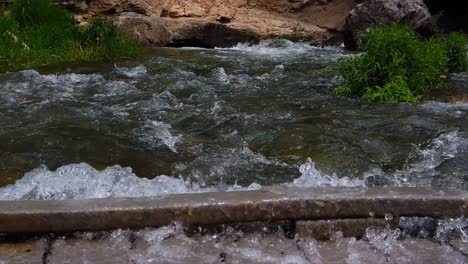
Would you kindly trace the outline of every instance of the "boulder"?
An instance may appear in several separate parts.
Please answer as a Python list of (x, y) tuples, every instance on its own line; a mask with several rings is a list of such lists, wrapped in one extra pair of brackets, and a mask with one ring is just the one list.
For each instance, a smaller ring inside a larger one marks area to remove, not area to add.
[(165, 8), (169, 4), (170, 0), (161, 0), (157, 1), (149, 0), (88, 0), (87, 5), (88, 11), (94, 14), (103, 15), (116, 14), (124, 12), (132, 12), (146, 15), (151, 16), (160, 16)]
[(367, 0), (357, 5), (352, 11), (351, 11), (346, 20), (345, 31), (345, 37), (344, 41), (346, 47), (353, 50), (357, 49), (357, 33), (361, 31), (365, 31), (374, 26), (389, 23), (405, 23), (409, 25), (419, 33), (423, 35), (428, 35), (434, 32), (435, 28), (431, 15), (423, 0)]
[(259, 42), (259, 38), (257, 34), (250, 30), (234, 29), (227, 26), (221, 23), (204, 19), (190, 18), (169, 19), (165, 19), (166, 26), (172, 34), (172, 38), (169, 45), (175, 47), (190, 46), (207, 48), (224, 47), (232, 47), (239, 43), (255, 43)]
[(167, 29), (164, 23), (161, 18), (147, 16), (135, 13), (129, 12), (121, 13), (121, 14), (114, 18), (113, 23), (125, 34), (131, 38), (136, 40), (146, 46), (166, 46), (170, 42), (171, 38), (171, 33)]

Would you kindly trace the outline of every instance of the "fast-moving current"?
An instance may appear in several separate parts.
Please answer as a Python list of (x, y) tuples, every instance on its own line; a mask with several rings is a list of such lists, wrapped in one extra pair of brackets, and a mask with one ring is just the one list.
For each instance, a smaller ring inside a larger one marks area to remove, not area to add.
[(356, 98), (347, 98), (334, 95), (334, 89), (341, 81), (333, 74), (333, 68), (339, 58), (356, 55), (337, 48), (320, 48), (279, 40), (264, 42), (255, 46), (240, 45), (230, 49), (160, 49), (140, 59), (44, 69), (40, 71), (28, 70), (0, 75), (0, 187), (0, 200), (23, 199), (79, 199), (96, 197), (158, 195), (169, 193), (215, 190), (258, 189), (263, 185), (292, 184), (303, 186), (439, 186), (468, 189), (468, 104), (462, 101), (468, 93), (468, 73), (454, 75), (445, 92), (437, 92), (432, 99), (418, 105), (387, 103), (368, 103)]

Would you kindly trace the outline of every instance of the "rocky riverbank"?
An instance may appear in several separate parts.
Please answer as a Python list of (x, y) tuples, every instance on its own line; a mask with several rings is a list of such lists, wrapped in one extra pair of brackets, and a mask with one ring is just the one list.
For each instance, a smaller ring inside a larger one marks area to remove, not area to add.
[[(424, 35), (433, 34), (437, 29), (431, 12), (440, 17), (446, 11), (458, 21), (451, 21), (446, 15), (442, 20), (444, 25), (453, 31), (455, 23), (460, 24), (456, 30), (463, 30), (463, 25), (453, 6), (434, 5), (433, 1), (412, 0), (271, 0), (163, 0), (68, 0), (64, 2), (76, 13), (77, 20), (82, 24), (87, 24), (92, 16), (109, 16), (122, 30), (146, 45), (155, 46), (181, 46), (220, 47), (232, 46), (239, 42), (256, 42), (261, 39), (270, 38), (287, 38), (297, 40), (304, 40), (320, 45), (340, 44), (344, 41), (348, 48), (356, 48), (355, 36), (357, 32), (378, 24), (393, 22), (407, 23)], [(460, 11), (467, 9), (465, 4), (457, 4)]]
[[(309, 41), (318, 45), (332, 45), (344, 43), (350, 49), (356, 48), (356, 33), (377, 24), (396, 22), (409, 24), (421, 34), (428, 35), (440, 30), (444, 31), (468, 31), (468, 19), (462, 14), (468, 11), (468, 4), (464, 3), (442, 4), (437, 1), (425, 0), (54, 0), (73, 11), (78, 22), (82, 25), (87, 25), (92, 17), (98, 16), (110, 18), (125, 32), (148, 46), (194, 46), (211, 48), (232, 46), (240, 42), (257, 42), (261, 39), (280, 38)], [(0, 0), (0, 2), (11, 2), (14, 0)]]

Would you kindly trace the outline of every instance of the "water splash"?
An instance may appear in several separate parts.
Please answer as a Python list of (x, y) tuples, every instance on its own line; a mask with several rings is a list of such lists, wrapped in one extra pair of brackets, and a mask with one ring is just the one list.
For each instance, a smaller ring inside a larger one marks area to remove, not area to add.
[(455, 239), (460, 239), (464, 242), (468, 242), (468, 220), (463, 217), (456, 218), (441, 220), (439, 221), (436, 232), (435, 237), (437, 240), (446, 242)]
[(329, 186), (338, 187), (336, 186), (359, 187), (365, 187), (365, 182), (359, 179), (352, 179), (345, 177), (339, 178), (336, 174), (328, 175), (316, 169), (315, 163), (309, 158), (305, 164), (301, 165), (300, 170), (302, 174), (299, 178), (295, 179), (292, 185), (303, 187), (310, 187)]
[(366, 228), (366, 232), (365, 236), (373, 248), (385, 254), (389, 254), (396, 243), (401, 234), (401, 229), (391, 229), (388, 227), (384, 228), (374, 227)]
[(172, 126), (163, 122), (155, 121), (147, 121), (141, 130), (139, 128), (136, 132), (141, 140), (146, 143), (153, 147), (157, 148), (162, 144), (168, 147), (172, 152), (177, 152), (176, 145), (182, 137), (179, 135), (173, 135), (171, 132)]
[(291, 54), (289, 55), (305, 53), (313, 49), (313, 47), (306, 43), (295, 43), (288, 40), (282, 39), (276, 39), (274, 40), (267, 40), (263, 41), (256, 45), (244, 44), (240, 43), (233, 48), (223, 49), (224, 50), (233, 50), (267, 56), (278, 57), (283, 56), (286, 54)]
[(187, 193), (201, 191), (208, 191), (211, 189), (206, 189), (202, 190), (198, 185), (181, 179), (165, 176), (160, 176), (152, 180), (138, 177), (134, 174), (130, 168), (125, 168), (118, 166), (109, 167), (100, 172), (84, 162), (79, 164), (73, 164), (61, 167), (54, 171), (50, 171), (44, 166), (25, 174), (25, 176), (14, 184), (0, 189), (0, 200), (50, 200), (83, 199), (115, 197), (126, 197), (159, 196), (174, 193)]
[(147, 69), (144, 65), (141, 65), (134, 67), (129, 68), (125, 67), (118, 67), (116, 64), (115, 66), (115, 71), (119, 74), (129, 78), (136, 78), (141, 77), (147, 74), (148, 70)]
[(451, 131), (442, 133), (437, 137), (431, 140), (426, 147), (418, 146), (416, 151), (418, 159), (414, 162), (407, 165), (404, 169), (393, 174), (392, 176), (397, 186), (430, 186), (432, 178), (436, 174), (436, 168), (446, 161), (456, 157), (457, 154), (461, 145), (465, 143), (463, 138), (461, 138), (458, 131)]

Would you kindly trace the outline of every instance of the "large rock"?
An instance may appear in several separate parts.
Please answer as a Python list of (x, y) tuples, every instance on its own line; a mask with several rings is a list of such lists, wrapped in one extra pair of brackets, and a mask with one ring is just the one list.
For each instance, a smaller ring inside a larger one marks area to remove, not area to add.
[(180, 47), (185, 46), (191, 46), (208, 48), (223, 47), (232, 47), (239, 43), (255, 43), (259, 41), (259, 36), (250, 30), (233, 29), (221, 23), (210, 21), (205, 19), (187, 18), (181, 18), (177, 19), (165, 19), (166, 26), (172, 34), (172, 38), (168, 46)]
[(423, 35), (427, 35), (433, 32), (435, 28), (429, 11), (423, 0), (367, 0), (357, 5), (352, 11), (351, 11), (346, 20), (345, 39), (345, 44), (348, 49), (357, 49), (357, 33), (361, 31), (365, 31), (374, 26), (389, 23), (395, 23), (399, 22), (408, 24), (417, 31)]
[(163, 10), (167, 8), (171, 0), (159, 0), (155, 1), (151, 0), (88, 0), (87, 3), (88, 12), (95, 14), (102, 15), (107, 15), (125, 12), (133, 12), (146, 15), (153, 16), (159, 16), (162, 14)]
[[(194, 29), (188, 29), (184, 24), (188, 18), (199, 19), (192, 28), (204, 28), (209, 31), (203, 33), (204, 36), (212, 36), (213, 31), (223, 31), (228, 38), (237, 39), (238, 32), (245, 36), (245, 32), (253, 32), (261, 38), (286, 37), (299, 34), (302, 39), (321, 43), (333, 37), (336, 32), (341, 32), (344, 28), (346, 16), (355, 5), (354, 0), (225, 0), (97, 0), (66, 0), (67, 3), (72, 3), (76, 12), (80, 13), (80, 18), (87, 18), (94, 15), (103, 16), (114, 16), (126, 12), (131, 12), (154, 17), (160, 17), (170, 20), (174, 20), (173, 24), (180, 25), (184, 31), (177, 35), (182, 35)], [(87, 24), (87, 20), (79, 22), (83, 25)], [(180, 43), (179, 38), (175, 38), (175, 43)], [(221, 26), (215, 22), (223, 23), (226, 27)], [(233, 29), (227, 34), (226, 28)], [(211, 44), (201, 43), (206, 46), (212, 46)], [(202, 42), (212, 42), (210, 39)], [(192, 43), (199, 43), (198, 39)]]
[(307, 40), (317, 40), (321, 41), (329, 38), (331, 34), (344, 28), (346, 15), (351, 11), (354, 6), (354, 0), (239, 0), (178, 0), (167, 6), (167, 11), (163, 12), (163, 15), (170, 18), (201, 18), (212, 21), (217, 21), (225, 24), (230, 28), (242, 30), (249, 29), (253, 31), (262, 38), (270, 38), (287, 36), (299, 31), (303, 38)]
[(121, 14), (114, 18), (114, 24), (125, 34), (131, 38), (136, 40), (146, 46), (166, 46), (170, 42), (171, 38), (171, 34), (166, 28), (162, 19), (155, 17), (151, 17), (142, 15), (135, 13), (127, 12)]

